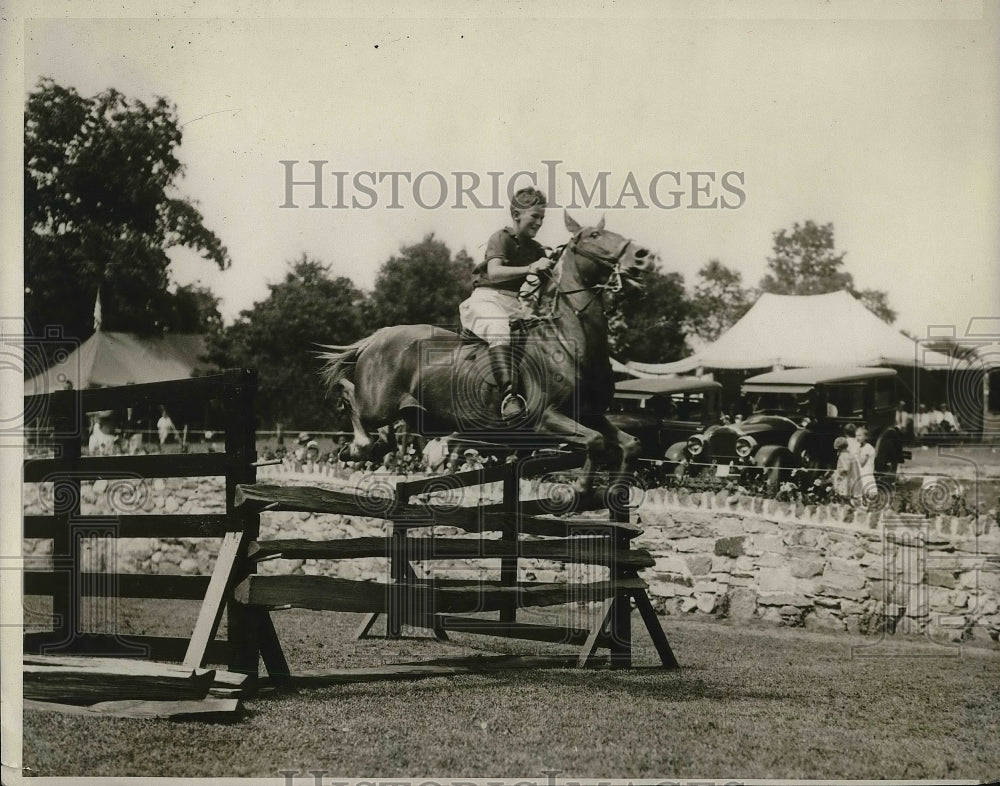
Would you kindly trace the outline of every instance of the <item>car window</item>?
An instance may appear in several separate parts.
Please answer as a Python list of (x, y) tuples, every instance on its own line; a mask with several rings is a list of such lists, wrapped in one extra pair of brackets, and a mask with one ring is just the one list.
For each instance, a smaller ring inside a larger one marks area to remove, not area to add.
[(782, 415), (793, 418), (811, 416), (812, 412), (812, 406), (810, 393), (789, 393), (764, 392), (747, 394), (752, 414), (765, 414)]
[(675, 409), (674, 417), (678, 420), (687, 421), (700, 421), (702, 408), (703, 393), (699, 393), (678, 394), (673, 397), (673, 401)]
[(644, 402), (638, 399), (614, 398), (609, 409), (610, 412), (621, 412), (632, 413), (641, 411)]
[(886, 377), (875, 380), (875, 401), (874, 405), (876, 409), (894, 408), (896, 403), (895, 398), (895, 377)]
[(864, 415), (865, 383), (848, 383), (846, 384), (832, 384), (827, 387), (828, 397), (828, 402), (835, 406), (839, 417), (847, 417)]

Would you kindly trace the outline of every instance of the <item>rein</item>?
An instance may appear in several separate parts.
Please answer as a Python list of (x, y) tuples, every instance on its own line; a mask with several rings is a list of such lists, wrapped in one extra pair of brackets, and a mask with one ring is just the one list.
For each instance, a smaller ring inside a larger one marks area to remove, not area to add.
[[(574, 254), (611, 269), (608, 278), (603, 284), (567, 290), (560, 289), (559, 280), (556, 281), (556, 290), (552, 299), (550, 309), (550, 316), (554, 316), (558, 297), (562, 295), (567, 296), (583, 292), (592, 291), (591, 296), (583, 307), (577, 308), (570, 302), (571, 307), (575, 315), (579, 316), (591, 306), (601, 292), (608, 291), (615, 293), (620, 292), (623, 286), (620, 271), (620, 261), (632, 241), (626, 240), (615, 256), (603, 256), (579, 247), (579, 234), (568, 243), (557, 247), (555, 257), (561, 264), (563, 256), (567, 250)], [(560, 280), (562, 269), (560, 265), (559, 272)]]

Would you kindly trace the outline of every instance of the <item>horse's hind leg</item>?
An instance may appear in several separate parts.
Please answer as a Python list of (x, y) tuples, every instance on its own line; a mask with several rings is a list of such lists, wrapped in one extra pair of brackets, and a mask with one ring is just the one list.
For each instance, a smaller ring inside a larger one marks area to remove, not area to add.
[(344, 406), (349, 415), (353, 433), (353, 438), (350, 450), (351, 456), (358, 457), (370, 447), (371, 441), (362, 423), (358, 412), (354, 384), (348, 380), (340, 380), (340, 384)]

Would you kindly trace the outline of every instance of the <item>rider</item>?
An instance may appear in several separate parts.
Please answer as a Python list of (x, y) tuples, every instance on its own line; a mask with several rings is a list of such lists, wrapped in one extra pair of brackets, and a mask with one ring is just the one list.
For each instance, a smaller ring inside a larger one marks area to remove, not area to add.
[(484, 260), (474, 268), (473, 292), (459, 307), (462, 326), (486, 341), (492, 370), (501, 395), (500, 416), (507, 421), (525, 414), (526, 404), (519, 388), (516, 363), (512, 348), (510, 319), (527, 315), (517, 297), (526, 276), (547, 270), (554, 262), (546, 256), (545, 249), (534, 239), (543, 222), (547, 200), (542, 192), (531, 186), (517, 190), (512, 199), (510, 209), (514, 225), (499, 230), (489, 238)]

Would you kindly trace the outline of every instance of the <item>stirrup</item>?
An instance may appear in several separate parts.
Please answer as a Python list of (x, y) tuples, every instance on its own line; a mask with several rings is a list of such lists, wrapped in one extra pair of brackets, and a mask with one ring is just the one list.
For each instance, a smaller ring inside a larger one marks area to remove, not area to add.
[[(509, 419), (521, 416), (525, 414), (527, 407), (526, 400), (520, 394), (514, 393), (509, 393), (502, 399), (500, 410), (502, 418)], [(508, 412), (508, 406), (516, 407), (516, 411), (512, 411)]]

